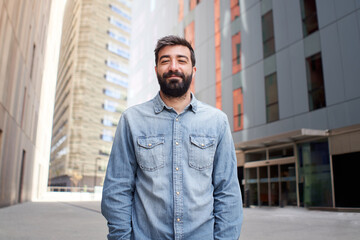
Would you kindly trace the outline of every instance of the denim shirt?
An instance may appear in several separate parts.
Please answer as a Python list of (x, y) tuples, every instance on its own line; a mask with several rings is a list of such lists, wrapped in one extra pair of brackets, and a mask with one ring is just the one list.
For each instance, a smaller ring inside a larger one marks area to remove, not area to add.
[(109, 232), (108, 239), (162, 240), (171, 239), (201, 240), (220, 239), (238, 240), (243, 218), (241, 194), (237, 176), (237, 166), (234, 146), (227, 118), (223, 112), (199, 101), (192, 95), (191, 102), (180, 115), (172, 108), (166, 106), (158, 93), (154, 99), (126, 110), (121, 117), (116, 132), (108, 165), (103, 191), (102, 204), (102, 213), (108, 221)]

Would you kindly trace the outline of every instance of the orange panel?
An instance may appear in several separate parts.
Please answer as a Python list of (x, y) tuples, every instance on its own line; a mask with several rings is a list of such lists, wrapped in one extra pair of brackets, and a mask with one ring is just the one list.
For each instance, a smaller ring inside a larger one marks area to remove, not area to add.
[(216, 32), (215, 35), (215, 46), (217, 46), (215, 47), (220, 46), (221, 42), (221, 36), (220, 32)]
[(219, 46), (218, 45), (215, 49), (215, 65), (216, 69), (220, 68), (221, 66), (221, 47)]
[(215, 40), (215, 71), (216, 93), (216, 106), (218, 109), (222, 109), (222, 92), (221, 65), (221, 43), (220, 22), (220, 0), (214, 0), (214, 20)]
[(236, 7), (231, 8), (231, 21), (233, 21), (240, 16), (240, 7), (238, 6), (234, 6)]
[(196, 0), (190, 0), (190, 11), (194, 9), (196, 6), (197, 5)]
[(235, 6), (239, 6), (239, 0), (231, 0), (230, 2), (230, 6), (231, 8)]
[(178, 14), (178, 21), (181, 22), (183, 18), (184, 10), (184, 0), (178, 0), (179, 9)]
[(221, 109), (222, 109), (222, 100), (221, 96), (219, 97), (217, 97), (216, 100), (216, 108)]
[(185, 35), (185, 39), (190, 42), (193, 48), (195, 47), (195, 45), (194, 40), (195, 42), (194, 33), (194, 21), (193, 21), (187, 26), (186, 26), (184, 34)]
[[(184, 33), (185, 39), (190, 42), (193, 48), (194, 50), (195, 48), (195, 37), (194, 33), (195, 29), (194, 28), (194, 21), (193, 21), (185, 28)], [(195, 78), (193, 78), (190, 87), (191, 92), (195, 93)]]

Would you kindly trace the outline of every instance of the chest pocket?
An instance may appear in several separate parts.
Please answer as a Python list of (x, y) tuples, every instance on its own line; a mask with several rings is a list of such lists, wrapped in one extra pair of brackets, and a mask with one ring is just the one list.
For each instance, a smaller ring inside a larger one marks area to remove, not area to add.
[(138, 137), (137, 142), (138, 145), (136, 150), (137, 154), (137, 162), (141, 169), (148, 171), (154, 171), (164, 166), (164, 145), (165, 141), (164, 136), (140, 136), (142, 137)]
[(190, 138), (190, 149), (189, 166), (195, 169), (200, 170), (206, 169), (211, 167), (213, 163), (215, 151), (216, 149), (216, 139), (215, 137), (203, 136), (199, 136), (191, 135)]

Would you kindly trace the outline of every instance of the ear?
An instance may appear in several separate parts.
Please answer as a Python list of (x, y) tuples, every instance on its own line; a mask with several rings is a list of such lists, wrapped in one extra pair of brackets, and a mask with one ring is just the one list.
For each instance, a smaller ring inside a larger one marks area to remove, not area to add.
[(196, 72), (197, 68), (194, 66), (193, 69), (193, 76), (192, 76), (194, 79)]
[(157, 66), (155, 66), (154, 68), (155, 70), (156, 75), (157, 73)]

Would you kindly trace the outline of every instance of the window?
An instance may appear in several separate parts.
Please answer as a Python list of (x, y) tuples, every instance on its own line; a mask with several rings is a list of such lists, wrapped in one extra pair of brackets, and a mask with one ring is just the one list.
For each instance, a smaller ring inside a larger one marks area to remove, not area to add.
[(321, 108), (326, 106), (325, 93), (324, 82), (323, 77), (322, 62), (321, 53), (319, 53), (314, 55), (307, 58), (306, 59), (307, 80), (308, 86), (309, 107), (310, 111), (313, 110)]
[(240, 15), (240, 11), (239, 0), (232, 0), (230, 1), (231, 15), (231, 21), (233, 21), (239, 17)]
[(111, 151), (111, 145), (110, 147), (106, 146), (101, 146), (101, 149), (99, 151), (99, 155), (109, 156)]
[(36, 46), (37, 45), (33, 44), (33, 49), (31, 62), (30, 71), (30, 80), (32, 79), (34, 64), (35, 56)]
[(129, 8), (131, 8), (131, 2), (130, 2), (127, 0), (117, 0), (118, 2)]
[(301, 0), (300, 5), (301, 3), (301, 13), (302, 17), (303, 33), (304, 37), (305, 37), (318, 30), (318, 23), (317, 16), (316, 1), (314, 0)]
[(261, 151), (253, 152), (245, 154), (245, 162), (250, 162), (257, 161), (266, 160), (266, 151), (264, 150)]
[(107, 34), (114, 39), (128, 46), (130, 45), (130, 40), (126, 37), (118, 32), (112, 29), (107, 31)]
[(104, 76), (107, 81), (115, 84), (126, 88), (128, 87), (128, 83), (126, 78), (119, 75), (111, 72), (109, 71), (107, 71), (107, 72)]
[(115, 112), (122, 113), (125, 109), (125, 107), (122, 107), (119, 103), (108, 100), (105, 100), (103, 106), (103, 108), (107, 111), (111, 112)]
[(240, 32), (232, 36), (232, 74), (234, 74), (241, 71), (241, 37)]
[(111, 16), (110, 18), (109, 16), (109, 22), (114, 25), (126, 32), (130, 33), (131, 32), (131, 28), (125, 23), (121, 22), (123, 21), (118, 20)]
[(113, 126), (117, 126), (117, 123), (113, 117), (108, 115), (105, 115), (103, 119), (102, 118), (101, 122), (103, 125), (112, 127)]
[(109, 4), (109, 6), (111, 9), (113, 11), (120, 15), (120, 16), (125, 18), (126, 19), (130, 21), (131, 19), (130, 15), (125, 12), (119, 8), (111, 4)]
[(265, 87), (266, 107), (266, 112), (267, 122), (271, 122), (275, 121), (279, 119), (279, 113), (278, 98), (277, 77), (276, 72), (265, 77)]
[(106, 100), (105, 101), (103, 105), (103, 108), (108, 111), (111, 112), (116, 112), (116, 109), (118, 105), (118, 103), (112, 101)]
[(101, 135), (100, 136), (101, 139), (108, 142), (112, 142), (113, 140), (113, 135), (111, 130), (103, 129), (103, 131)]
[(1, 155), (2, 153), (2, 131), (0, 128), (0, 156), (3, 156)]
[(65, 135), (63, 136), (53, 145), (51, 149), (51, 153), (52, 153), (64, 142), (67, 138), (67, 136)]
[(20, 175), (19, 186), (18, 203), (21, 203), (22, 201), (22, 197), (24, 181), (25, 169), (26, 153), (26, 152), (24, 149), (22, 152), (22, 156), (20, 170)]
[(273, 159), (283, 158), (292, 157), (294, 156), (294, 150), (293, 146), (289, 146), (287, 147), (279, 148), (269, 149), (268, 154), (269, 154), (269, 158), (270, 160)]
[(27, 90), (27, 89), (28, 88), (24, 87), (23, 103), (22, 107), (21, 122), (21, 127), (23, 127), (24, 113), (25, 115), (26, 106)]
[(273, 18), (273, 14), (271, 9), (270, 11), (263, 15), (262, 18), (262, 26), (263, 46), (263, 52), (264, 58), (265, 58), (275, 53), (275, 46), (274, 35)]
[(233, 121), (234, 131), (238, 131), (243, 129), (243, 95), (242, 88), (240, 88), (233, 91)]
[(118, 62), (114, 60), (110, 60), (110, 59), (105, 61), (106, 65), (125, 74), (129, 74), (129, 72), (128, 67), (125, 66)]
[(103, 91), (104, 94), (111, 97), (116, 98), (114, 99), (118, 99), (125, 98), (122, 95), (120, 91), (113, 89), (108, 88), (104, 88)]
[(130, 57), (130, 55), (128, 51), (117, 45), (112, 43), (108, 43), (106, 46), (109, 51), (116, 54), (117, 55), (122, 57), (126, 59), (129, 59)]

